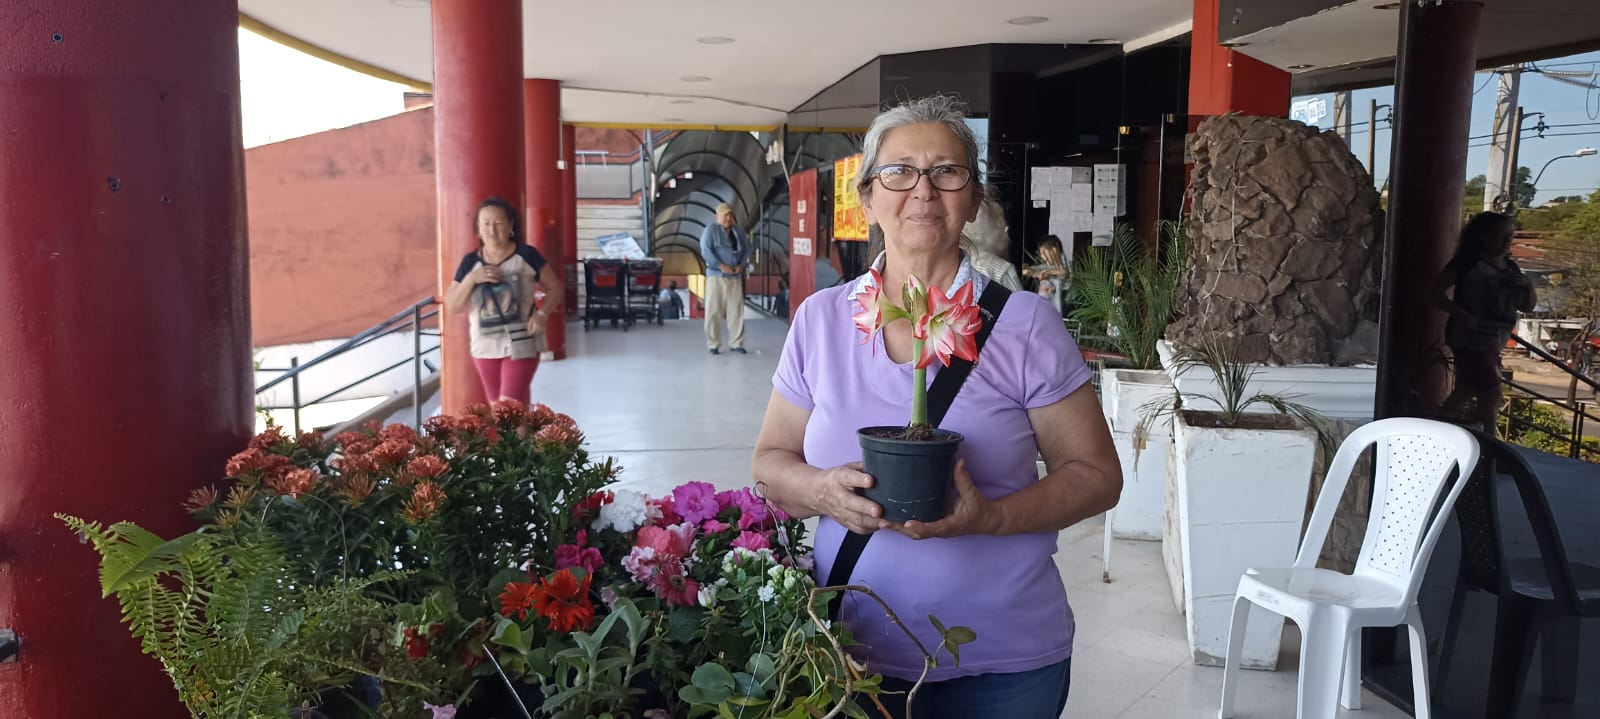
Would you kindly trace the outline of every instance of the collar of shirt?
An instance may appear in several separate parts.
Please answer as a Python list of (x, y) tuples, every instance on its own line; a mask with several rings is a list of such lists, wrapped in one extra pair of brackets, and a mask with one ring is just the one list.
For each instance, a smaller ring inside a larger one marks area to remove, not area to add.
[[(969, 281), (978, 283), (974, 287), (974, 297), (979, 296), (987, 283), (987, 278), (973, 270), (971, 263), (971, 258), (967, 252), (963, 251), (961, 263), (951, 287), (947, 288), (942, 288), (946, 295), (952, 295)], [(854, 300), (859, 294), (875, 284), (872, 273), (863, 273), (856, 282), (849, 299)], [(877, 271), (881, 274), (886, 262), (886, 252), (881, 252), (869, 268)]]

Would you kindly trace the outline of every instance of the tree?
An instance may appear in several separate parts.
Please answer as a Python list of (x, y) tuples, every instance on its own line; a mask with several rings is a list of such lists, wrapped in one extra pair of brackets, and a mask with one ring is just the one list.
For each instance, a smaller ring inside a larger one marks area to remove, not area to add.
[(1566, 298), (1558, 310), (1568, 316), (1587, 318), (1591, 321), (1600, 315), (1600, 191), (1596, 191), (1584, 203), (1567, 203), (1572, 211), (1559, 223), (1557, 234), (1544, 244), (1546, 258), (1564, 269), (1561, 285), (1566, 289)]
[[(1486, 176), (1480, 174), (1467, 180), (1464, 190), (1463, 209), (1464, 216), (1469, 217), (1482, 211), (1484, 204), (1484, 194), (1487, 181)], [(1513, 183), (1513, 198), (1517, 207), (1524, 208), (1531, 206), (1537, 189), (1531, 183), (1532, 172), (1527, 166), (1517, 167)]]

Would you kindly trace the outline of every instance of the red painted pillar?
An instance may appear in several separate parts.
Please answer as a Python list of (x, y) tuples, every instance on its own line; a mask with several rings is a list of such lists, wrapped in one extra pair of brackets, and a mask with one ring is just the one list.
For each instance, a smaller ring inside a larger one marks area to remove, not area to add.
[(190, 490), (220, 478), (226, 458), (243, 447), (252, 429), (253, 390), (235, 2), (48, 0), (11, 0), (0, 4), (0, 128), (0, 349), (0, 595), (0, 626), (13, 628), (23, 640), (19, 663), (0, 664), (0, 717), (39, 719), (169, 719), (185, 715), (169, 679), (127, 633), (115, 600), (100, 597), (97, 555), (51, 516), (58, 511), (108, 523), (128, 519), (168, 537), (193, 528), (180, 506)]
[[(523, 85), (525, 132), (526, 184), (526, 224), (529, 240), (547, 260), (548, 270), (565, 279), (569, 260), (565, 250), (562, 203), (564, 174), (558, 165), (561, 158), (560, 85), (558, 81), (545, 79), (525, 79)], [(564, 314), (550, 319), (547, 326), (549, 346), (556, 360), (566, 358)]]
[[(564, 170), (562, 180), (563, 241), (566, 257), (576, 266), (581, 260), (578, 255), (577, 240), (576, 146), (575, 125), (562, 125), (562, 157)], [(569, 317), (577, 317), (577, 283), (581, 281), (580, 272), (575, 271), (568, 274), (567, 292), (569, 312)]]
[(1193, 27), (1191, 41), (1189, 115), (1196, 120), (1232, 112), (1262, 116), (1287, 117), (1290, 105), (1290, 74), (1232, 49), (1218, 45), (1219, 0), (1194, 0)]
[[(475, 226), (475, 210), (486, 197), (498, 196), (516, 205), (523, 198), (523, 135), (522, 104), (515, 100), (522, 96), (522, 4), (520, 0), (435, 0), (431, 5), (433, 35), (435, 144), (440, 263), (440, 296), (452, 281), (461, 257), (479, 247)], [(446, 311), (443, 315), (441, 376), (443, 412), (460, 412), (470, 403), (485, 401), (470, 355), (467, 316)]]

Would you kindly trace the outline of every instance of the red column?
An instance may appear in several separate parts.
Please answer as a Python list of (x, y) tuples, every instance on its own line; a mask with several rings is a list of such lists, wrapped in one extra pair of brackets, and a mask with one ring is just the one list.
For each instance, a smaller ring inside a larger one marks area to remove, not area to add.
[(108, 523), (128, 519), (169, 537), (193, 528), (180, 506), (191, 489), (220, 478), (226, 458), (243, 447), (252, 429), (253, 391), (240, 121), (236, 2), (12, 0), (0, 4), (7, 39), (0, 49), (0, 261), (0, 575), (0, 625), (14, 629), (23, 641), (18, 664), (0, 664), (0, 717), (64, 719), (167, 719), (185, 715), (170, 681), (127, 633), (115, 600), (100, 598), (97, 555), (51, 516), (58, 511)]
[[(562, 125), (562, 156), (564, 169), (562, 180), (563, 239), (566, 257), (576, 266), (581, 260), (578, 255), (577, 246), (576, 153), (575, 125)], [(583, 281), (576, 270), (568, 273), (567, 295), (568, 299), (569, 317), (577, 317), (577, 282)]]
[[(565, 248), (563, 199), (564, 191), (564, 174), (557, 165), (561, 158), (560, 87), (559, 81), (544, 79), (526, 79), (523, 83), (526, 166), (526, 226), (529, 239), (546, 259), (549, 271), (565, 279), (570, 258)], [(551, 318), (547, 326), (549, 346), (556, 360), (565, 358), (565, 314)]]
[(1290, 103), (1290, 77), (1288, 73), (1218, 44), (1219, 0), (1194, 0), (1190, 76), (1189, 113), (1191, 117), (1201, 118), (1233, 112), (1262, 116), (1287, 117)]
[[(517, 204), (523, 196), (523, 135), (522, 104), (515, 101), (522, 96), (522, 3), (518, 0), (435, 0), (431, 5), (433, 35), (435, 143), (440, 262), (440, 296), (451, 283), (462, 256), (479, 248), (475, 227), (475, 210), (486, 197), (497, 196)], [(441, 372), (443, 412), (456, 412), (485, 399), (470, 357), (467, 316), (446, 311), (443, 315)]]

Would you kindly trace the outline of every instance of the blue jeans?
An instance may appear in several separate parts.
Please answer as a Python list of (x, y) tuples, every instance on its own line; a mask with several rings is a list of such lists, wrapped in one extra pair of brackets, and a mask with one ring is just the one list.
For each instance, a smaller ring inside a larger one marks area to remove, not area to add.
[(905, 693), (915, 683), (885, 676), (882, 685), (885, 692), (878, 698), (890, 712), (890, 717), (883, 718), (870, 699), (858, 698), (868, 715), (877, 719), (975, 719), (990, 717), (1001, 719), (1058, 719), (1064, 710), (1069, 690), (1071, 657), (1059, 663), (1026, 672), (985, 674), (925, 684), (918, 690), (911, 717), (906, 716)]

